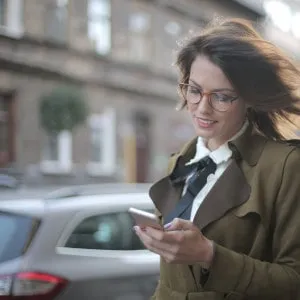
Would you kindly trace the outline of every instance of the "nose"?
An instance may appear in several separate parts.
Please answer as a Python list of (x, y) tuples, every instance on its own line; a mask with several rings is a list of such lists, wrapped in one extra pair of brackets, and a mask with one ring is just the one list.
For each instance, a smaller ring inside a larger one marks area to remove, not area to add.
[(209, 96), (205, 94), (205, 96), (204, 94), (201, 100), (198, 104), (196, 111), (201, 114), (210, 114), (212, 112), (212, 108), (210, 104), (209, 103)]

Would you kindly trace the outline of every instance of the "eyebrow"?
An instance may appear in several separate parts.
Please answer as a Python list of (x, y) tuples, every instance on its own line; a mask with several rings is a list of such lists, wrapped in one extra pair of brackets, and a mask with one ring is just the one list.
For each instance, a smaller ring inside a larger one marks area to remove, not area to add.
[[(235, 93), (235, 91), (231, 89), (227, 88), (217, 88), (219, 89), (215, 89), (211, 90), (211, 92), (215, 92), (226, 91)], [(200, 86), (202, 85), (200, 85), (193, 80), (191, 79), (188, 80), (190, 81), (197, 87), (201, 89), (204, 89)]]

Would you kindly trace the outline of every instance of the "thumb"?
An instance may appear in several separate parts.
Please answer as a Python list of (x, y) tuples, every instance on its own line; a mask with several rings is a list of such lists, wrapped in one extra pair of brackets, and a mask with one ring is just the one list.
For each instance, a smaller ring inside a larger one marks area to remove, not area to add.
[(171, 222), (165, 225), (164, 228), (167, 231), (184, 230), (192, 230), (194, 227), (193, 223), (190, 221), (178, 218), (174, 218)]

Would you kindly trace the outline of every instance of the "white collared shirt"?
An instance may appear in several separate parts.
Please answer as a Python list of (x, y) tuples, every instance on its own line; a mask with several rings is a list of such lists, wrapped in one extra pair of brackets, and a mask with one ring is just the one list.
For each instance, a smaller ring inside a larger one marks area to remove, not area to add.
[[(215, 150), (211, 151), (206, 147), (204, 142), (202, 138), (198, 136), (195, 156), (186, 164), (190, 164), (200, 160), (207, 155), (215, 162), (217, 166), (215, 174), (210, 174), (207, 179), (207, 183), (205, 185), (200, 191), (195, 198), (192, 206), (190, 220), (192, 221), (195, 216), (197, 211), (205, 198), (211, 189), (223, 173), (229, 165), (231, 161), (232, 153), (228, 145), (228, 142), (235, 139), (244, 133), (249, 124), (247, 120), (243, 126), (237, 134), (228, 141)], [(186, 185), (183, 192), (184, 194), (186, 190)]]

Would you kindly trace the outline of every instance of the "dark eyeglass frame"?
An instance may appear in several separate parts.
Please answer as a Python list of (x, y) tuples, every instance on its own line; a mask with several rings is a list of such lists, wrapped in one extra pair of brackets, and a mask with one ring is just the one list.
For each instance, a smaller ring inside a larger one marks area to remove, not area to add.
[[(220, 94), (227, 97), (228, 102), (231, 104), (239, 98), (239, 96), (235, 96), (231, 97), (226, 95), (219, 92), (204, 92), (198, 87), (197, 86), (185, 83), (179, 83), (178, 86), (181, 94), (185, 100), (186, 101), (192, 104), (199, 104), (200, 102), (203, 98), (206, 95), (208, 98), (209, 105), (215, 110), (220, 112), (224, 112), (228, 111), (229, 108), (225, 110), (220, 110), (215, 108), (212, 103), (211, 96), (211, 95), (218, 94), (216, 95)], [(188, 90), (186, 89), (189, 87), (190, 87), (198, 90), (200, 95), (199, 96), (199, 100), (196, 102), (194, 102), (188, 101), (184, 92), (184, 89)]]

